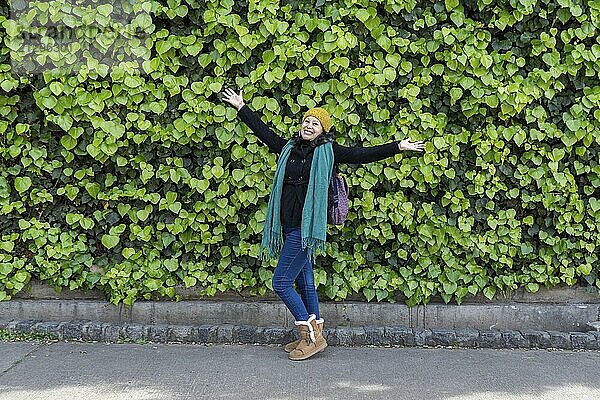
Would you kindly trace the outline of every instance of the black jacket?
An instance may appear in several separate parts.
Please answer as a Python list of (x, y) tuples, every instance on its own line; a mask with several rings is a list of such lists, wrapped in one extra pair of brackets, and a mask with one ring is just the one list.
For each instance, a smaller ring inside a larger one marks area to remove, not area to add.
[[(290, 154), (285, 170), (281, 202), (281, 222), (283, 226), (300, 227), (301, 223), (302, 211), (309, 181), (312, 159), (315, 147), (322, 143), (329, 137), (323, 134), (311, 142), (300, 138), (297, 141)], [(381, 160), (394, 155), (400, 152), (398, 142), (392, 142), (387, 144), (371, 147), (346, 147), (333, 142), (334, 162), (338, 164), (362, 164)], [(270, 152), (280, 154), (283, 148), (288, 141), (275, 133), (245, 104), (238, 112), (239, 117), (253, 132), (261, 141), (269, 147)]]

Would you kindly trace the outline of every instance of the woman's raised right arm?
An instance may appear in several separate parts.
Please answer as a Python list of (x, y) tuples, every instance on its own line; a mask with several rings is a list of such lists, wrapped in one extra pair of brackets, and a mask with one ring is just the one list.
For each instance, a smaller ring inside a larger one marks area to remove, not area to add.
[(280, 154), (287, 141), (275, 133), (261, 120), (259, 116), (255, 113), (244, 103), (241, 90), (239, 94), (237, 94), (231, 89), (225, 89), (222, 96), (223, 100), (229, 103), (238, 110), (238, 115), (240, 118), (264, 144), (268, 146), (270, 151), (277, 154)]

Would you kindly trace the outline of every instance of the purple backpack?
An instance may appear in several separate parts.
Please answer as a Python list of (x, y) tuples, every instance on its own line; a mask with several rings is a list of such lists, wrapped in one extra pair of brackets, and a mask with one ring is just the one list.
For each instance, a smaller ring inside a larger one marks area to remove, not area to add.
[(339, 225), (343, 225), (347, 216), (349, 204), (348, 203), (348, 187), (344, 177), (340, 175), (337, 170), (337, 165), (334, 165), (334, 168), (328, 192), (328, 224)]

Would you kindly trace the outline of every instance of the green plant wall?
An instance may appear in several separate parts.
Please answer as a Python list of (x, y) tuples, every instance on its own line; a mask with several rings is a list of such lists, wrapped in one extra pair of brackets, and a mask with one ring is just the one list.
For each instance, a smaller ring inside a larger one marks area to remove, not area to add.
[[(289, 138), (299, 127), (301, 115), (309, 106), (322, 105), (330, 111), (341, 145), (371, 146), (408, 137), (428, 141), (425, 155), (403, 154), (373, 164), (340, 167), (349, 181), (351, 198), (349, 219), (343, 227), (331, 227), (328, 253), (318, 257), (315, 272), (321, 298), (340, 300), (357, 293), (369, 300), (403, 299), (410, 305), (426, 303), (434, 296), (457, 302), (481, 293), (490, 299), (502, 292), (523, 288), (534, 293), (542, 286), (575, 285), (599, 288), (600, 187), (600, 1), (580, 0), (447, 0), (443, 2), (401, 0), (275, 1), (165, 1), (135, 2), (139, 16), (130, 23), (147, 35), (135, 51), (146, 58), (139, 70), (125, 65), (112, 69), (91, 59), (69, 74), (17, 72), (10, 55), (23, 49), (9, 3), (0, 1), (0, 300), (9, 299), (35, 277), (60, 289), (102, 289), (111, 302), (129, 304), (155, 294), (177, 298), (176, 287), (183, 284), (209, 295), (230, 290), (264, 294), (269, 288), (275, 261), (263, 266), (257, 259), (266, 207), (276, 159), (237, 118), (235, 110), (219, 100), (218, 94), (227, 86), (244, 91), (247, 103), (276, 131)], [(81, 27), (85, 20), (104, 25), (111, 9), (86, 10), (83, 18), (66, 20), (59, 2), (48, 2), (29, 15), (30, 21), (56, 19)], [(78, 60), (48, 50), (46, 56), (65, 68)], [(91, 38), (99, 43), (108, 39), (100, 35)]]

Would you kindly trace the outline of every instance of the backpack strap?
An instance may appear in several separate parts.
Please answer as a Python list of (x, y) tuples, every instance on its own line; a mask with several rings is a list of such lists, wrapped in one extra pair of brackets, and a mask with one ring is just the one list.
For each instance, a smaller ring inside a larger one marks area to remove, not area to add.
[(334, 163), (333, 171), (332, 176), (333, 196), (333, 203), (335, 207), (337, 207), (339, 202), (338, 187), (338, 178), (337, 180), (338, 171), (337, 164)]

